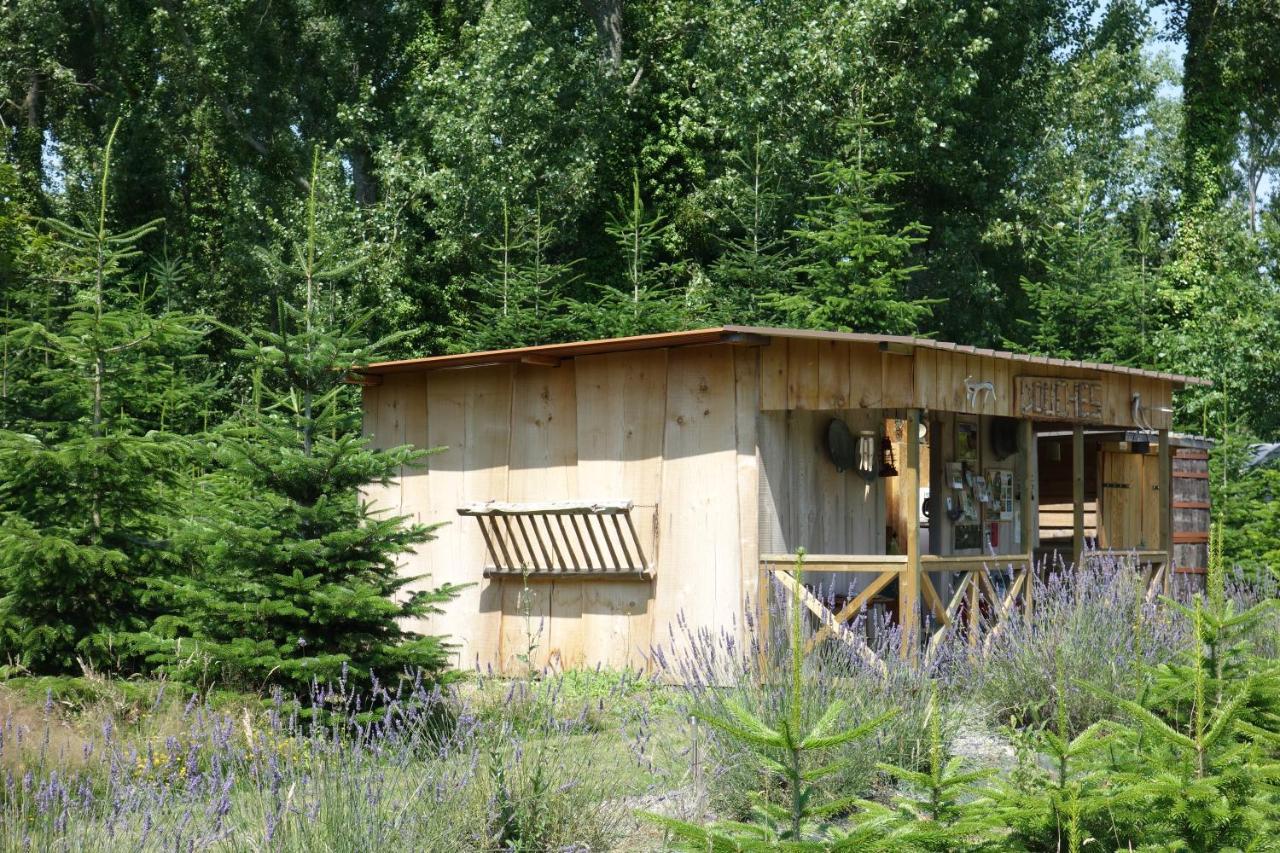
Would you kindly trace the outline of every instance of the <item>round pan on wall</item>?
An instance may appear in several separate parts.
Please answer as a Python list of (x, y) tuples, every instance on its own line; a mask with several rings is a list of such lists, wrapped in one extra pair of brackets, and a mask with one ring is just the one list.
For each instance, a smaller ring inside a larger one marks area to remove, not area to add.
[(827, 430), (827, 447), (830, 458), (838, 471), (842, 472), (853, 469), (857, 466), (858, 458), (857, 441), (844, 421), (835, 417), (829, 422)]

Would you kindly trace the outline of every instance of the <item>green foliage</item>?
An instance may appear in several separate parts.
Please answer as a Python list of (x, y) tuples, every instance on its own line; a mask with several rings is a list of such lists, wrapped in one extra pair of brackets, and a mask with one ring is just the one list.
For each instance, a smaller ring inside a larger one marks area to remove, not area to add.
[(208, 496), (195, 500), (189, 546), (203, 557), (200, 571), (156, 583), (150, 598), (170, 603), (149, 634), (138, 637), (154, 665), (188, 679), (204, 678), (209, 670), (235, 683), (259, 685), (274, 681), (304, 692), (313, 681), (333, 681), (351, 674), (358, 682), (415, 669), (435, 674), (448, 664), (448, 648), (440, 638), (417, 634), (406, 622), (438, 611), (437, 606), (453, 597), (455, 587), (425, 588), (422, 577), (400, 573), (398, 559), (430, 538), (430, 528), (373, 510), (361, 490), (387, 485), (404, 470), (421, 464), (427, 452), (406, 446), (378, 450), (359, 434), (359, 414), (348, 400), (347, 372), (369, 362), (380, 343), (361, 337), (365, 316), (337, 326), (324, 320), (318, 287), (346, 270), (346, 264), (328, 266), (315, 243), (315, 192), (308, 199), (308, 230), (296, 247), (299, 277), (306, 300), (302, 309), (280, 300), (277, 330), (261, 330), (245, 341), (244, 354), (255, 370), (255, 398), (245, 412), (213, 433), (215, 470), (203, 482)]
[(1280, 775), (1276, 754), (1280, 734), (1280, 665), (1253, 657), (1247, 643), (1235, 642), (1241, 634), (1259, 621), (1276, 603), (1270, 600), (1239, 613), (1211, 579), (1208, 601), (1198, 598), (1191, 607), (1176, 604), (1192, 622), (1195, 640), (1182, 659), (1155, 667), (1150, 693), (1140, 702), (1112, 697), (1133, 721), (1124, 745), (1130, 756), (1116, 774), (1115, 785), (1124, 792), (1119, 798), (1139, 807), (1146, 818), (1134, 841), (1164, 840), (1169, 849), (1204, 850), (1252, 849), (1275, 832), (1280, 813), (1275, 791)]
[(926, 229), (917, 222), (895, 227), (891, 218), (897, 207), (889, 200), (891, 189), (903, 180), (904, 175), (871, 163), (872, 153), (867, 150), (873, 122), (863, 119), (853, 122), (850, 129), (854, 138), (846, 157), (825, 163), (815, 179), (826, 192), (810, 197), (810, 211), (803, 216), (803, 227), (793, 233), (801, 247), (800, 281), (793, 290), (770, 295), (769, 303), (791, 326), (848, 331), (875, 331), (893, 334), (915, 334), (931, 312), (928, 302), (908, 296), (907, 282), (924, 267), (910, 262), (911, 247), (923, 242)]
[(155, 221), (118, 233), (107, 222), (114, 128), (105, 147), (94, 218), (80, 225), (49, 219), (47, 225), (57, 237), (50, 275), (40, 290), (17, 295), (4, 326), (5, 371), (15, 374), (5, 393), (0, 459), (0, 650), (15, 665), (41, 673), (74, 670), (79, 659), (93, 667), (131, 666), (118, 643), (119, 634), (142, 627), (149, 612), (138, 595), (146, 579), (166, 574), (167, 543), (163, 540), (165, 497), (191, 455), (187, 443), (163, 429), (178, 413), (192, 410), (201, 389), (180, 370), (200, 335), (189, 318), (155, 310), (144, 282), (133, 275), (139, 242), (159, 226)]
[(616, 211), (609, 217), (605, 232), (615, 241), (623, 272), (620, 285), (602, 284), (600, 301), (580, 307), (594, 329), (593, 335), (601, 337), (625, 336), (673, 329), (682, 323), (680, 305), (666, 283), (667, 269), (654, 261), (671, 228), (662, 215), (651, 213), (642, 196), (638, 172), (633, 172), (631, 191), (628, 197), (618, 196)]
[(893, 805), (899, 830), (894, 836), (904, 849), (923, 851), (974, 851), (999, 849), (1003, 826), (989, 802), (973, 795), (975, 786), (993, 775), (995, 771), (968, 769), (962, 759), (948, 753), (941, 722), (944, 707), (935, 694), (930, 699), (928, 721), (928, 746), (923, 769), (915, 770), (882, 763), (879, 768), (906, 789), (895, 796)]
[(1103, 212), (1090, 204), (1083, 194), (1072, 203), (1068, 202), (1059, 209), (1043, 211), (1050, 218), (1061, 216), (1044, 228), (1032, 257), (1041, 270), (1034, 278), (1022, 278), (1032, 316), (1025, 321), (1032, 347), (1041, 352), (1065, 358), (1085, 352), (1101, 360), (1124, 363), (1142, 359), (1146, 354), (1143, 329), (1150, 324), (1146, 319), (1153, 311), (1154, 294), (1148, 292), (1137, 265), (1130, 258), (1129, 242), (1118, 224), (1107, 221)]
[(508, 204), (503, 203), (500, 238), (490, 247), (493, 255), (492, 265), (476, 284), (479, 296), (468, 319), (469, 328), (463, 340), (465, 350), (478, 351), (549, 343), (564, 339), (570, 332), (569, 305), (564, 292), (578, 277), (573, 271), (574, 262), (558, 262), (549, 257), (557, 236), (554, 224), (544, 221), (541, 202), (537, 201), (532, 211), (525, 212), (521, 221), (513, 225)]
[(1054, 691), (1056, 710), (1052, 726), (1020, 730), (1010, 727), (1018, 746), (1018, 769), (991, 793), (999, 819), (1009, 827), (1009, 839), (1019, 846), (1015, 849), (1081, 851), (1089, 841), (1116, 846), (1127, 837), (1116, 829), (1116, 812), (1128, 803), (1113, 788), (1115, 735), (1108, 721), (1094, 723), (1072, 738), (1064, 698), (1067, 685), (1060, 663)]
[[(860, 802), (856, 796), (823, 801), (818, 781), (842, 769), (840, 763), (819, 761), (826, 750), (864, 739), (895, 714), (892, 710), (852, 728), (837, 727), (845, 706), (839, 700), (830, 704), (814, 719), (806, 719), (803, 626), (803, 609), (797, 595), (792, 601), (790, 655), (786, 671), (777, 675), (787, 684), (786, 705), (777, 719), (762, 719), (733, 699), (724, 703), (729, 715), (698, 714), (701, 721), (730, 736), (755, 754), (788, 795), (784, 805), (757, 798), (752, 823), (728, 822), (708, 827), (651, 815), (692, 850), (793, 850), (878, 849), (861, 846), (873, 837), (884, 816), (877, 815), (851, 834), (830, 823)], [(802, 583), (804, 554), (802, 550), (796, 562), (795, 583)]]

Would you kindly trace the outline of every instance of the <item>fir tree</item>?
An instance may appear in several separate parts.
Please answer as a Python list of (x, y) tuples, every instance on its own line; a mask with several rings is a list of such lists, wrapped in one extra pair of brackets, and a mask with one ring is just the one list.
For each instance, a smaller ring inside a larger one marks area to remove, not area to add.
[[(788, 795), (785, 804), (771, 803), (757, 796), (752, 823), (727, 821), (707, 826), (651, 815), (647, 816), (667, 829), (690, 851), (824, 851), (831, 850), (868, 851), (901, 849), (899, 836), (890, 828), (891, 813), (854, 796), (821, 802), (818, 782), (843, 768), (840, 762), (821, 763), (820, 758), (829, 749), (867, 737), (897, 713), (892, 710), (852, 728), (836, 728), (846, 706), (842, 699), (831, 702), (817, 719), (806, 719), (804, 695), (804, 617), (798, 596), (793, 596), (790, 611), (790, 652), (786, 671), (780, 674), (788, 688), (785, 703), (777, 719), (761, 719), (733, 699), (725, 703), (730, 716), (697, 714), (700, 720), (729, 735), (756, 754)], [(834, 820), (860, 804), (868, 809), (849, 827), (837, 826)], [(797, 557), (795, 583), (798, 589), (803, 582), (803, 548)]]
[(782, 200), (773, 185), (765, 146), (758, 137), (748, 157), (737, 155), (736, 164), (741, 175), (736, 189), (746, 201), (729, 211), (733, 236), (722, 241), (722, 251), (710, 270), (714, 285), (712, 311), (722, 322), (751, 323), (764, 316), (761, 301), (771, 294), (788, 292), (794, 285), (796, 275), (795, 264), (790, 251), (790, 242), (776, 231), (775, 222)]
[(600, 285), (601, 297), (594, 304), (580, 303), (577, 307), (580, 322), (592, 328), (593, 333), (602, 337), (633, 335), (669, 330), (682, 326), (684, 315), (679, 298), (665, 284), (666, 267), (654, 261), (670, 231), (670, 225), (661, 214), (651, 214), (641, 194), (638, 171), (634, 171), (630, 197), (618, 197), (618, 210), (608, 220), (605, 231), (615, 242), (623, 268), (623, 288), (607, 284)]
[(1115, 798), (1135, 804), (1148, 817), (1140, 834), (1135, 832), (1131, 840), (1164, 845), (1160, 849), (1204, 851), (1261, 849), (1258, 841), (1273, 838), (1280, 825), (1280, 807), (1276, 793), (1280, 777), (1280, 664), (1254, 654), (1248, 635), (1263, 629), (1263, 621), (1277, 606), (1273, 598), (1240, 612), (1224, 593), (1221, 555), (1215, 545), (1209, 568), (1206, 598), (1198, 596), (1190, 607), (1172, 602), (1191, 621), (1192, 644), (1177, 660), (1152, 668), (1152, 688), (1134, 702), (1090, 687), (1115, 702), (1131, 720), (1125, 743), (1131, 758), (1114, 776)]
[(93, 218), (79, 226), (59, 219), (45, 222), (57, 240), (50, 246), (52, 275), (44, 291), (22, 294), (19, 305), (11, 304), (4, 335), (5, 376), (4, 427), (0, 437), (0, 648), (8, 659), (35, 672), (75, 671), (80, 663), (113, 668), (128, 664), (119, 641), (124, 633), (144, 627), (148, 613), (138, 594), (147, 579), (166, 573), (166, 492), (181, 472), (190, 446), (166, 430), (166, 411), (189, 404), (201, 388), (180, 370), (183, 360), (191, 356), (200, 336), (190, 318), (153, 311), (151, 295), (134, 274), (141, 240), (160, 226), (156, 220), (117, 234), (109, 226), (109, 185), (117, 121), (107, 140)]
[(509, 206), (503, 202), (501, 236), (488, 247), (493, 255), (488, 269), (477, 284), (481, 295), (459, 348), (465, 352), (542, 344), (562, 340), (572, 335), (567, 314), (568, 303), (564, 290), (580, 277), (572, 271), (577, 261), (560, 262), (552, 258), (552, 249), (557, 237), (556, 224), (545, 219), (540, 198), (531, 211), (524, 211), (521, 222), (513, 223)]
[(974, 796), (976, 784), (994, 775), (994, 771), (967, 769), (964, 760), (948, 753), (941, 726), (942, 709), (935, 693), (930, 698), (927, 714), (928, 746), (923, 770), (918, 771), (887, 764), (878, 765), (881, 771), (897, 779), (907, 789), (895, 797), (896, 824), (902, 829), (897, 836), (905, 849), (951, 853), (1002, 849), (1003, 826), (987, 801)]
[(913, 274), (924, 268), (909, 259), (913, 247), (923, 241), (926, 229), (917, 222), (895, 227), (893, 218), (896, 208), (886, 197), (904, 178), (903, 174), (873, 163), (869, 134), (875, 123), (862, 117), (852, 121), (853, 144), (847, 156), (826, 162), (814, 178), (825, 191), (809, 198), (810, 209), (802, 218), (803, 227), (791, 232), (801, 245), (800, 282), (792, 289), (774, 293), (765, 301), (789, 325), (818, 329), (909, 334), (916, 332), (931, 313), (930, 302), (910, 297), (906, 286)]
[(203, 512), (192, 519), (191, 540), (207, 554), (202, 572), (158, 585), (155, 596), (174, 605), (141, 639), (160, 668), (188, 678), (210, 670), (236, 683), (257, 686), (274, 681), (300, 692), (313, 682), (335, 680), (347, 674), (368, 685), (374, 673), (393, 674), (411, 670), (434, 678), (448, 664), (448, 647), (441, 638), (417, 634), (407, 622), (437, 612), (436, 606), (454, 596), (454, 587), (422, 588), (422, 579), (400, 572), (398, 559), (430, 538), (430, 528), (372, 508), (361, 490), (389, 483), (405, 469), (421, 464), (427, 452), (407, 446), (376, 450), (360, 433), (360, 414), (346, 380), (349, 371), (369, 362), (385, 341), (371, 343), (360, 334), (368, 315), (340, 325), (324, 317), (318, 286), (351, 270), (351, 262), (328, 265), (317, 255), (314, 170), (305, 234), (295, 249), (303, 307), (280, 301), (277, 331), (259, 330), (243, 344), (242, 355), (255, 371), (255, 399), (215, 436), (217, 469), (207, 480)]
[(1057, 216), (1043, 228), (1033, 255), (1041, 272), (1021, 280), (1034, 315), (1021, 323), (1028, 328), (1031, 344), (1038, 352), (1065, 358), (1092, 358), (1128, 364), (1145, 356), (1144, 327), (1151, 309), (1141, 270), (1132, 262), (1126, 250), (1126, 238), (1117, 226), (1090, 204), (1089, 194), (1082, 186), (1074, 199), (1058, 208)]
[(1072, 738), (1063, 695), (1067, 684), (1059, 659), (1054, 687), (1055, 715), (1050, 726), (1022, 731), (1010, 728), (1018, 747), (1018, 766), (1013, 774), (990, 792), (996, 817), (1009, 828), (1008, 840), (1016, 849), (1079, 852), (1088, 838), (1104, 838), (1113, 844), (1131, 836), (1127, 824), (1115, 814), (1124, 801), (1114, 799), (1108, 789), (1108, 774), (1115, 770), (1112, 752), (1116, 739), (1109, 720), (1092, 724)]

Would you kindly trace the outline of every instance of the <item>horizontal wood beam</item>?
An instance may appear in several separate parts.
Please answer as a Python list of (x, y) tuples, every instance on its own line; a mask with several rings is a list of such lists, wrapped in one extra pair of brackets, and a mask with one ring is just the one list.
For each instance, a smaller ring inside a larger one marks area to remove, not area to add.
[(541, 502), (507, 502), (493, 501), (489, 502), (467, 504), (457, 508), (457, 514), (464, 516), (505, 515), (540, 515), (585, 514), (604, 515), (626, 513), (634, 507), (631, 501), (563, 501)]
[(538, 366), (556, 368), (560, 366), (563, 359), (557, 356), (534, 354), (530, 354), (521, 357), (518, 362), (523, 365)]
[[(805, 570), (842, 573), (879, 573), (887, 571), (899, 571), (906, 567), (907, 557), (898, 555), (806, 555), (803, 564)], [(766, 554), (759, 558), (761, 564), (777, 571), (791, 572), (795, 569), (796, 555), (780, 554)]]
[(915, 347), (912, 345), (899, 342), (889, 341), (879, 341), (878, 346), (879, 352), (897, 355), (909, 355), (913, 354)]
[(526, 572), (498, 569), (490, 567), (484, 569), (482, 577), (496, 579), (502, 578), (526, 580), (531, 583), (560, 581), (579, 579), (595, 581), (624, 580), (653, 580), (655, 576), (651, 570), (620, 570), (592, 568), (546, 569), (532, 569)]

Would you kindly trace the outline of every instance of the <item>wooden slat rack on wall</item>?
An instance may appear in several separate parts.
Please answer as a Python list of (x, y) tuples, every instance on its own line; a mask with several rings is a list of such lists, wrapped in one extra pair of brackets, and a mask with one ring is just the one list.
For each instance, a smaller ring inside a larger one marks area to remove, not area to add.
[(490, 563), (483, 570), (486, 577), (582, 576), (649, 578), (652, 572), (631, 514), (632, 501), (495, 502), (468, 505), (458, 508), (458, 515), (476, 518), (485, 543)]

